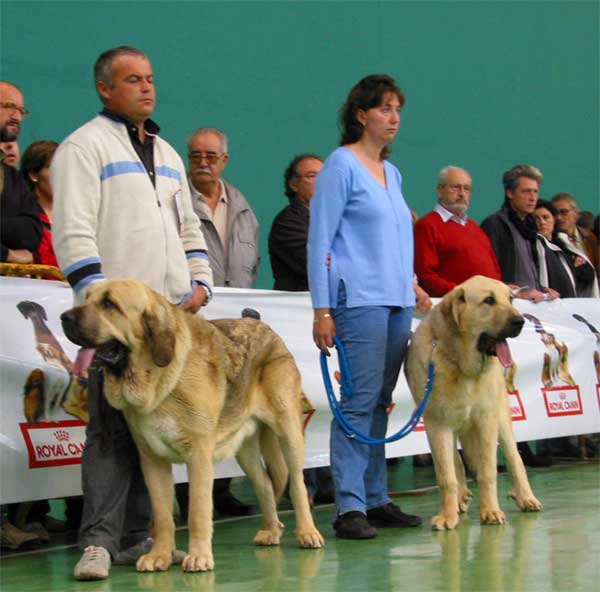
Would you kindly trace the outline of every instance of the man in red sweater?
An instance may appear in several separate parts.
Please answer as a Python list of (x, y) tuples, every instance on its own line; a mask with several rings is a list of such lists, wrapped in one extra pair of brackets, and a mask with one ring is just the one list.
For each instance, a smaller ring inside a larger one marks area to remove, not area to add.
[(434, 209), (416, 222), (414, 229), (415, 251), (415, 269), (419, 283), (430, 296), (441, 297), (457, 285), (475, 275), (481, 275), (502, 281), (501, 272), (489, 238), (476, 223), (467, 217), (466, 213), (470, 203), (471, 189), (471, 177), (466, 170), (453, 166), (448, 166), (440, 171), (437, 185), (438, 203)]

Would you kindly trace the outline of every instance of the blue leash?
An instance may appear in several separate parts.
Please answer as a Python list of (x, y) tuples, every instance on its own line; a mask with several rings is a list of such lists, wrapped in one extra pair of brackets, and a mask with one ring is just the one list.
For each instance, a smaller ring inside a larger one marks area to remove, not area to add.
[[(323, 379), (332, 414), (348, 438), (354, 438), (358, 443), (369, 445), (379, 445), (393, 442), (405, 437), (412, 432), (418, 423), (422, 415), (433, 387), (434, 377), (434, 363), (430, 361), (428, 367), (428, 378), (424, 396), (419, 406), (415, 409), (407, 423), (395, 434), (386, 438), (373, 438), (355, 430), (343, 414), (334, 393), (329, 373), (326, 354), (321, 351), (320, 362)], [(338, 357), (340, 366), (342, 387), (347, 396), (351, 397), (353, 393), (352, 379), (343, 346), (337, 337), (333, 337), (333, 341), (338, 353)]]

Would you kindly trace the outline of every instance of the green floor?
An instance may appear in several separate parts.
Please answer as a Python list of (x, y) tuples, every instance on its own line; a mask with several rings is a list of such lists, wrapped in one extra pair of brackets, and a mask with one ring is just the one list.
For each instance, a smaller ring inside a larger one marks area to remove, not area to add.
[[(475, 503), (454, 532), (433, 532), (426, 526), (402, 531), (382, 530), (377, 538), (369, 541), (347, 541), (334, 539), (331, 527), (332, 506), (318, 507), (314, 513), (319, 527), (327, 539), (325, 548), (320, 550), (300, 550), (295, 545), (293, 515), (287, 510), (281, 514), (287, 530), (280, 547), (256, 548), (250, 544), (260, 522), (259, 517), (220, 521), (215, 524), (214, 545), (216, 568), (211, 574), (185, 574), (176, 566), (166, 573), (138, 574), (133, 567), (112, 567), (110, 579), (102, 582), (75, 582), (70, 575), (79, 554), (74, 546), (64, 545), (22, 554), (3, 556), (0, 565), (0, 590), (4, 592), (103, 591), (217, 592), (284, 591), (344, 592), (405, 591), (570, 592), (600, 590), (600, 465), (596, 463), (571, 463), (529, 470), (532, 487), (545, 508), (540, 514), (521, 514), (506, 497), (508, 478), (502, 474), (499, 479), (501, 503), (509, 522), (503, 526), (481, 526), (478, 521), (475, 486)], [(390, 469), (390, 489), (397, 493), (410, 489), (424, 488), (412, 495), (401, 495), (395, 499), (404, 510), (422, 515), (426, 525), (436, 509), (438, 497), (431, 468), (415, 469), (407, 461)], [(233, 491), (250, 502), (246, 481), (236, 480)], [(185, 548), (188, 531), (180, 529), (177, 535), (178, 548)]]

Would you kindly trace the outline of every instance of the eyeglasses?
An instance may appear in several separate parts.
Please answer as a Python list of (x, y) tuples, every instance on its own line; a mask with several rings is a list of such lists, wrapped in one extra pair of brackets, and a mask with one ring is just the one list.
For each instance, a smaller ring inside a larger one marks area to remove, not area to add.
[(308, 172), (310, 173), (300, 174), (295, 173), (295, 177), (298, 178), (314, 179), (316, 178), (318, 173), (314, 172)]
[(215, 164), (218, 160), (224, 156), (224, 154), (218, 154), (214, 152), (208, 152), (194, 151), (189, 153), (189, 159), (196, 162), (200, 162), (204, 159), (210, 164)]
[(448, 185), (449, 184), (445, 185), (453, 192), (457, 192), (461, 190), (461, 189), (465, 191), (466, 192), (471, 192), (471, 186), (466, 184), (454, 184)]
[(564, 208), (560, 209), (557, 209), (557, 214), (560, 215), (567, 215), (569, 212), (573, 210), (573, 208)]
[(0, 108), (5, 109), (13, 113), (18, 110), (23, 118), (27, 117), (30, 113), (28, 110), (15, 104), (11, 102), (0, 102)]

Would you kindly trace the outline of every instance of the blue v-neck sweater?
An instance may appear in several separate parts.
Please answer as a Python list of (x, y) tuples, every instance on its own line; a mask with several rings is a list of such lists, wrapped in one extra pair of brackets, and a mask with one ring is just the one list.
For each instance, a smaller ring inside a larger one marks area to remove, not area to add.
[(340, 147), (329, 156), (317, 178), (314, 195), (311, 201), (308, 246), (308, 262), (309, 284), (314, 308), (336, 308), (339, 282), (343, 281), (346, 288), (348, 307), (369, 306), (392, 306), (409, 307), (415, 304), (413, 284), (413, 236), (411, 215), (402, 193), (402, 178), (397, 168), (386, 160), (384, 166), (387, 188), (379, 183), (349, 149)]

